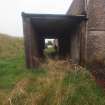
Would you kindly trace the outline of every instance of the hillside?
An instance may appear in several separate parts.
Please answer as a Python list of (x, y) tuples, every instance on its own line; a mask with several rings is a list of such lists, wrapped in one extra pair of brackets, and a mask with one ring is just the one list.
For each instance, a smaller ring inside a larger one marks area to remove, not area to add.
[(105, 105), (105, 94), (103, 90), (99, 87), (97, 86), (95, 81), (92, 75), (86, 69), (79, 66), (71, 63), (66, 60), (52, 60), (50, 59), (48, 60), (38, 68), (29, 70), (25, 68), (24, 56), (24, 52), (23, 39), (20, 38), (10, 37), (6, 35), (0, 35), (0, 105)]
[(2, 59), (6, 58), (7, 60), (8, 57), (12, 57), (16, 56), (23, 51), (24, 48), (23, 43), (23, 39), (21, 38), (12, 37), (4, 34), (0, 34), (0, 58), (4, 58)]

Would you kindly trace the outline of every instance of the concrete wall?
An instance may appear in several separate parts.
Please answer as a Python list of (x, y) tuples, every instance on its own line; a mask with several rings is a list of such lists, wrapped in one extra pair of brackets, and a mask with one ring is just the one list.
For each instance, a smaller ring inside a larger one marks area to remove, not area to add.
[(88, 40), (87, 47), (87, 57), (89, 58), (88, 61), (89, 63), (94, 62), (104, 62), (105, 58), (105, 0), (90, 0), (88, 4), (88, 19), (89, 17), (88, 24), (88, 33), (87, 42)]
[[(78, 27), (79, 32), (78, 30), (77, 34), (75, 31), (74, 38), (72, 40), (74, 41), (72, 42), (71, 42), (74, 47), (74, 51), (72, 50), (72, 54), (73, 52), (78, 52), (78, 45), (77, 46), (74, 44), (79, 44), (79, 42), (76, 41), (77, 39), (76, 33), (79, 37), (80, 35), (81, 29), (82, 31), (82, 40), (80, 39), (80, 44), (81, 42), (80, 49), (80, 58), (81, 60), (81, 55), (85, 57), (82, 57), (82, 59), (83, 59), (88, 63), (86, 64), (90, 64), (98, 61), (99, 62), (104, 62), (105, 60), (105, 0), (74, 0), (68, 12), (67, 13), (67, 14), (74, 15), (81, 15), (86, 14), (88, 18), (88, 19), (89, 20), (82, 25), (81, 23), (81, 27), (83, 28)], [(77, 54), (75, 53), (76, 55), (77, 57)], [(84, 46), (83, 44), (84, 42)], [(73, 47), (71, 48), (73, 49)], [(85, 52), (82, 52), (83, 51)], [(87, 58), (89, 59), (86, 59)]]
[(81, 15), (85, 14), (85, 7), (84, 3), (85, 5), (85, 0), (74, 0), (72, 3), (72, 4), (69, 9), (67, 13), (67, 14), (74, 15)]
[[(78, 63), (79, 64), (84, 65), (86, 61), (86, 30), (87, 32), (86, 27), (86, 21), (84, 21), (74, 29), (72, 31), (71, 36), (73, 37), (70, 37), (71, 42), (70, 45), (70, 54), (72, 59), (74, 63)], [(85, 4), (86, 6), (86, 1), (84, 0), (74, 0), (72, 4), (67, 13), (68, 15), (72, 15), (76, 16), (81, 15), (85, 15), (86, 13), (86, 9)]]

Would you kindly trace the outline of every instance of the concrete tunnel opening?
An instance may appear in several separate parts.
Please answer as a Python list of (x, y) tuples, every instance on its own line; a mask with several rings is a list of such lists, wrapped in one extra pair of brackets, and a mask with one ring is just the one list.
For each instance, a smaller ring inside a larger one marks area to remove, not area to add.
[(26, 59), (27, 67), (32, 68), (36, 67), (38, 65), (37, 62), (44, 57), (44, 50), (43, 50), (45, 47), (45, 39), (57, 39), (58, 43), (58, 48), (57, 46), (58, 51), (58, 55), (60, 58), (64, 58), (69, 57), (75, 61), (77, 63), (79, 63), (81, 58), (80, 57), (80, 41), (81, 33), (78, 32), (78, 28), (80, 28), (80, 25), (82, 21), (86, 20), (86, 17), (84, 16), (78, 16), (62, 15), (58, 15), (40, 14), (30, 14), (22, 13), (23, 21), (24, 36), (25, 42), (25, 49)]

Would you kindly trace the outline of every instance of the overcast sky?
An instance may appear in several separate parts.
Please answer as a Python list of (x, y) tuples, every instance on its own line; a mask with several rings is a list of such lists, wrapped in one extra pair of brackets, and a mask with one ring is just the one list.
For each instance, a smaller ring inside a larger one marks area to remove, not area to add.
[(9, 35), (16, 36), (22, 36), (23, 34), (22, 28), (22, 24), (21, 13), (22, 11), (28, 13), (38, 13), (55, 14), (65, 14), (67, 11), (72, 1), (73, 0), (0, 0), (0, 33), (5, 33)]

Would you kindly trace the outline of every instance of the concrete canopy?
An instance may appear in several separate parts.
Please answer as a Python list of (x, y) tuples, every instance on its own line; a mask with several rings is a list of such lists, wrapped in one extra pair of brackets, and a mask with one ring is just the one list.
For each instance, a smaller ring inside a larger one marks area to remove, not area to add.
[(86, 16), (82, 15), (78, 16), (66, 15), (57, 15), (53, 14), (55, 15), (49, 14), (29, 14), (23, 13), (24, 18), (25, 17), (29, 17), (30, 18), (33, 25), (35, 29), (35, 31), (36, 29), (38, 33), (39, 31), (39, 33), (44, 35), (45, 33), (46, 37), (50, 37), (52, 34), (54, 37), (54, 34), (63, 34), (68, 33), (74, 29), (74, 28), (80, 24), (80, 22), (86, 19)]

